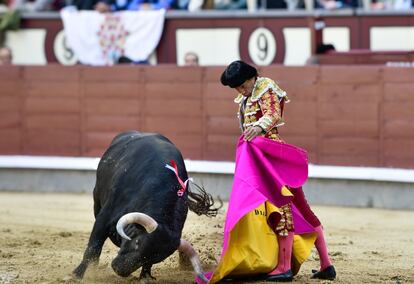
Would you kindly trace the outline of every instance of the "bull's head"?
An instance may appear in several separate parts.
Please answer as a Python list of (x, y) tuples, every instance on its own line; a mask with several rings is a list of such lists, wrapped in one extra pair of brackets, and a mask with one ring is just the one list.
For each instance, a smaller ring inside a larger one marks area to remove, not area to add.
[[(126, 240), (122, 242), (120, 250), (117, 256), (112, 262), (112, 267), (117, 274), (124, 277), (128, 276), (133, 272), (145, 264), (151, 264), (159, 262), (163, 260), (171, 254), (176, 249), (169, 238), (169, 234), (164, 231), (153, 218), (145, 214), (137, 212), (133, 212), (125, 215), (120, 218), (116, 227), (118, 234)], [(129, 237), (125, 232), (124, 228), (129, 225), (132, 225), (137, 224), (141, 226), (129, 226), (132, 230), (128, 231)]]

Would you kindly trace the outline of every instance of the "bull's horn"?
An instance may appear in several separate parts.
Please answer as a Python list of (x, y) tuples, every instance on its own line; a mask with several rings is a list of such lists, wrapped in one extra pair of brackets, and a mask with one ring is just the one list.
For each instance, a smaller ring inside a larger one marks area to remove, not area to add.
[(158, 223), (151, 217), (143, 213), (136, 212), (132, 212), (124, 215), (118, 220), (116, 227), (118, 234), (122, 237), (128, 240), (132, 240), (131, 239), (124, 231), (125, 226), (129, 224), (133, 224), (135, 223), (140, 225), (143, 226), (148, 233), (151, 233), (157, 229)]
[(195, 272), (199, 278), (201, 278), (206, 284), (209, 281), (204, 274), (201, 264), (200, 260), (197, 253), (191, 245), (190, 243), (183, 239), (182, 240), (181, 238), (180, 243), (178, 250), (184, 254), (189, 258)]

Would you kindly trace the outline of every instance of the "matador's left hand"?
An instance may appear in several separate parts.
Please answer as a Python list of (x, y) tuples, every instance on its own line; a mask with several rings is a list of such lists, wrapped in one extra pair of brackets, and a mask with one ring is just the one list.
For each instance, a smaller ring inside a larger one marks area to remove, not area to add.
[(258, 126), (254, 126), (245, 130), (243, 134), (244, 134), (244, 140), (247, 141), (252, 141), (255, 137), (259, 136), (262, 132), (262, 128)]

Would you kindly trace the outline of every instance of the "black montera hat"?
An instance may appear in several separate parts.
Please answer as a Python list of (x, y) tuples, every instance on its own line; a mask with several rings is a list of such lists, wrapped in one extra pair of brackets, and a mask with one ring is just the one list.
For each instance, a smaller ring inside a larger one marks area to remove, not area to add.
[(232, 88), (238, 87), (238, 86), (242, 85), (245, 81), (254, 77), (257, 76), (257, 69), (254, 67), (242, 61), (238, 60), (233, 62), (229, 65), (227, 67), (224, 71), (221, 76), (221, 82), (224, 86), (228, 86)]

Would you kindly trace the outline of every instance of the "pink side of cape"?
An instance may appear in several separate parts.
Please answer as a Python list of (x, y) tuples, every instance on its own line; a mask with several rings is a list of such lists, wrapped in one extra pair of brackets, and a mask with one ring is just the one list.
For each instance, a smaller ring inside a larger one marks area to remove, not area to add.
[[(224, 231), (224, 236), (222, 253), (222, 257), (227, 249), (229, 235), (231, 231), (240, 219), (246, 214), (266, 201), (268, 201), (279, 207), (291, 202), (292, 196), (283, 196), (281, 190), (283, 186), (294, 188), (300, 187), (306, 182), (308, 175), (308, 161), (306, 151), (302, 149), (292, 145), (260, 137), (255, 138), (252, 142), (245, 142), (241, 136), (237, 145), (236, 159), (236, 166), (233, 185), (228, 208)], [(295, 226), (295, 233), (301, 233), (312, 232), (313, 228), (304, 220), (295, 207), (293, 207), (293, 215)]]

